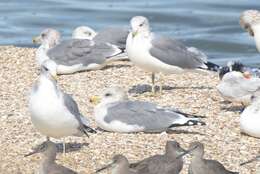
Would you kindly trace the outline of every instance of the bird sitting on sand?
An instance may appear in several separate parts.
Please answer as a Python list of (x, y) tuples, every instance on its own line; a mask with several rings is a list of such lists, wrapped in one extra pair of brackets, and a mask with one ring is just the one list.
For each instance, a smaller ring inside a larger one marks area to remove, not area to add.
[(237, 102), (241, 103), (245, 106), (249, 105), (251, 102), (251, 97), (254, 95), (260, 94), (260, 78), (255, 77), (251, 77), (251, 75), (247, 73), (243, 73), (236, 71), (232, 71), (230, 72), (225, 74), (220, 82), (217, 86), (217, 89), (222, 96), (227, 100), (233, 102)]
[[(149, 22), (147, 18), (142, 16), (136, 16), (131, 19), (130, 23), (132, 30), (129, 34), (127, 39), (126, 48), (127, 53), (130, 60), (137, 66), (147, 71), (152, 73), (152, 92), (155, 93), (155, 73), (172, 74), (179, 74), (188, 71), (205, 72), (210, 69), (216, 71), (218, 70), (219, 66), (207, 61), (207, 56), (203, 53), (193, 48), (188, 48), (182, 43), (176, 40), (166, 37), (157, 36), (150, 31)], [(162, 89), (162, 83), (160, 87), (160, 93)]]
[(60, 43), (60, 33), (54, 29), (48, 28), (43, 31), (39, 36), (34, 38), (32, 42), (40, 44), (42, 45), (37, 49), (36, 54), (36, 59), (39, 66), (46, 60), (52, 59), (57, 65), (57, 74), (69, 74), (81, 71), (94, 70), (100, 69), (109, 63), (116, 60), (113, 59), (113, 57), (123, 53), (124, 51), (108, 43), (101, 42), (97, 43), (95, 41), (84, 39), (75, 39), (65, 40)]
[(162, 108), (154, 104), (149, 102), (137, 101), (132, 101), (128, 99), (127, 95), (122, 88), (118, 87), (112, 87), (107, 89), (99, 96), (93, 96), (90, 101), (94, 103), (99, 103), (94, 110), (95, 119), (98, 126), (104, 130), (114, 132), (122, 132), (126, 133), (135, 132), (163, 132), (169, 130), (173, 130), (175, 127), (184, 126), (205, 125), (205, 123), (198, 118), (193, 117), (193, 115), (183, 113), (172, 108)]
[(189, 167), (188, 173), (191, 174), (240, 174), (237, 172), (233, 172), (228, 170), (219, 162), (215, 160), (204, 159), (203, 157), (204, 155), (204, 146), (202, 143), (198, 142), (194, 142), (190, 144), (190, 148), (189, 150), (178, 157), (176, 158), (179, 158), (189, 153), (192, 153), (192, 157), (193, 156), (190, 164)]
[[(65, 93), (61, 90), (57, 84), (56, 79), (56, 74), (55, 65), (47, 59), (41, 66), (41, 73), (37, 82), (33, 87), (29, 99), (29, 110), (31, 114), (31, 120), (33, 124), (38, 131), (44, 135), (48, 137), (59, 138), (70, 136), (78, 136), (87, 135), (88, 132), (95, 133), (95, 130), (89, 127), (89, 123), (88, 119), (81, 114), (78, 108), (78, 105), (70, 95)], [(65, 143), (64, 145), (64, 153), (65, 151)]]
[(57, 149), (56, 145), (52, 142), (50, 141), (46, 141), (37, 148), (32, 152), (24, 156), (26, 157), (37, 153), (41, 153), (43, 154), (43, 158), (37, 173), (42, 174), (76, 174), (78, 173), (70, 169), (55, 162), (57, 153)]
[(179, 143), (175, 141), (167, 141), (165, 148), (165, 153), (162, 155), (154, 155), (136, 163), (130, 164), (130, 168), (132, 168), (138, 170), (144, 170), (148, 172), (150, 174), (179, 174), (183, 167), (183, 159), (181, 158), (177, 158), (181, 153), (187, 152), (181, 147), (180, 147)]

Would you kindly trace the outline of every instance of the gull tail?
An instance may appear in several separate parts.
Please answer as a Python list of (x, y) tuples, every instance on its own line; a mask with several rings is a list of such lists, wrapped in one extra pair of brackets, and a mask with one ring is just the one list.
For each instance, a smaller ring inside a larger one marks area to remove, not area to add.
[(220, 70), (221, 66), (218, 65), (214, 63), (208, 61), (208, 62), (205, 63), (206, 67), (207, 65), (207, 70), (217, 72)]

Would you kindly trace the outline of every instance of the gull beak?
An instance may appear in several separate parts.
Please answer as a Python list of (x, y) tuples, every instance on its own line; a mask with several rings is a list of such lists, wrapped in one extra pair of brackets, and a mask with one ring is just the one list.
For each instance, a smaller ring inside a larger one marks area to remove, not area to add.
[(101, 100), (102, 99), (98, 96), (94, 96), (90, 97), (89, 101), (95, 105), (99, 104)]
[(41, 39), (40, 36), (37, 36), (32, 38), (32, 42), (35, 44), (40, 44), (41, 43)]
[(138, 33), (138, 31), (132, 31), (132, 37), (134, 38)]
[(184, 150), (184, 153), (183, 153), (176, 157), (176, 159), (182, 158), (184, 156), (190, 153), (198, 147), (199, 146), (194, 146), (196, 147), (193, 147), (187, 150)]
[(98, 173), (108, 168), (113, 167), (111, 166), (115, 163), (113, 162), (109, 164), (95, 171), (97, 172), (94, 173)]
[(247, 71), (243, 73), (243, 75), (246, 79), (250, 79), (251, 77), (251, 76), (250, 72)]

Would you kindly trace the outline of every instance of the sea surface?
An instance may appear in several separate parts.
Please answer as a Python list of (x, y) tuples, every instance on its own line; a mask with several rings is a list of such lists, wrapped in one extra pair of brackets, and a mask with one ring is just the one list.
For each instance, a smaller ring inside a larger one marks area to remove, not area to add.
[(223, 65), (229, 60), (239, 60), (246, 64), (253, 66), (260, 66), (260, 53), (257, 52), (253, 38), (240, 28), (239, 23), (239, 17), (241, 12), (248, 9), (260, 9), (260, 0), (91, 0), (0, 0), (0, 45), (13, 45), (20, 46), (35, 47), (31, 41), (32, 37), (40, 33), (44, 28), (51, 27), (59, 30), (65, 39), (71, 37), (72, 30), (76, 27), (82, 25), (87, 25), (97, 30), (110, 26), (129, 26), (129, 20), (134, 16), (139, 15), (143, 15), (149, 18), (153, 32), (164, 35), (183, 41), (186, 45), (196, 47), (202, 50), (208, 55), (210, 60)]

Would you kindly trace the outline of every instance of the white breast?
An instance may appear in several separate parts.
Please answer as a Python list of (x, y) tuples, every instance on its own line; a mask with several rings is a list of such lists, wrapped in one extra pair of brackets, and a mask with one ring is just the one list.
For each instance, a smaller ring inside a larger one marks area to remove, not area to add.
[(31, 114), (31, 118), (32, 122), (38, 131), (47, 136), (57, 138), (74, 135), (78, 132), (77, 127), (79, 126), (77, 121), (71, 113), (67, 110), (63, 104), (62, 96), (60, 91), (58, 97), (55, 91), (55, 89), (53, 85), (50, 81), (46, 79), (41, 79), (45, 82), (41, 84), (36, 92), (31, 94), (29, 103), (29, 107)]
[(44, 61), (49, 59), (49, 57), (47, 55), (47, 51), (49, 50), (48, 46), (44, 45), (42, 45), (37, 49), (36, 54), (36, 61), (39, 66), (41, 66), (41, 65)]
[(244, 110), (240, 117), (240, 126), (241, 132), (243, 132), (251, 136), (257, 137), (260, 138), (260, 111), (259, 106), (254, 105), (250, 105)]
[(107, 108), (105, 104), (98, 104), (94, 111), (95, 116), (95, 120), (98, 126), (103, 129), (108, 131), (115, 132), (120, 132), (124, 133), (131, 132), (137, 132), (144, 131), (144, 127), (136, 125), (127, 125), (127, 124), (122, 122), (118, 120), (115, 120), (109, 123), (104, 120), (107, 114)]
[(129, 59), (137, 66), (147, 71), (154, 72), (161, 72), (166, 74), (177, 73), (182, 73), (183, 69), (179, 67), (175, 66), (169, 65), (150, 55), (149, 51), (152, 46), (150, 42), (151, 38), (152, 37), (141, 36), (143, 35), (137, 35), (133, 38), (131, 32), (128, 36), (127, 41), (126, 48)]

